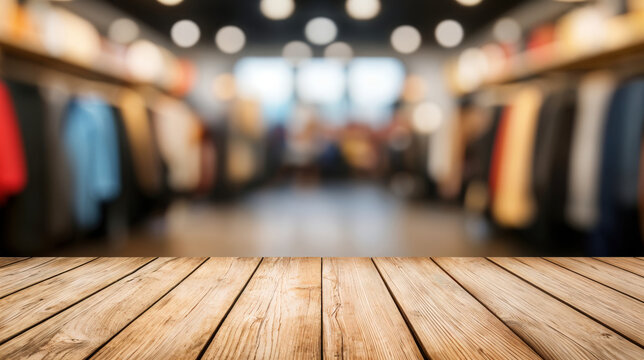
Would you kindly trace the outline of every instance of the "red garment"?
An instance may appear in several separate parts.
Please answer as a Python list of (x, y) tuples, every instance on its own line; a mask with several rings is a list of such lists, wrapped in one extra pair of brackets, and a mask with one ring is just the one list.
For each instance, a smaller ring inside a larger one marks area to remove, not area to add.
[(504, 143), (505, 139), (504, 139), (512, 108), (508, 105), (503, 109), (499, 125), (495, 136), (490, 167), (488, 184), (489, 188), (490, 200), (494, 198), (497, 189), (498, 177), (502, 160)]
[(4, 83), (0, 82), (0, 204), (4, 202), (7, 197), (23, 190), (26, 185), (27, 178), (25, 158), (23, 150), (23, 146), (15, 112), (10, 94)]

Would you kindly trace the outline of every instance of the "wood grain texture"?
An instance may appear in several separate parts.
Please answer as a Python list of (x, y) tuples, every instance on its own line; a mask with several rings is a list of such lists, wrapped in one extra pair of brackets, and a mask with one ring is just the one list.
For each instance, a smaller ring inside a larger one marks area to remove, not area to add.
[(22, 261), (0, 268), (0, 298), (9, 294), (22, 289), (39, 282), (86, 263), (95, 258), (66, 258), (32, 258)]
[(490, 258), (494, 262), (546, 292), (590, 316), (641, 345), (644, 344), (644, 304), (634, 299), (549, 262), (540, 258)]
[(371, 259), (367, 258), (324, 258), (323, 263), (323, 342), (324, 357), (328, 359), (421, 359), (422, 356), (411, 333)]
[(497, 318), (468, 293), (432, 261), (426, 258), (375, 258), (375, 263), (426, 352), (431, 359), (541, 359), (538, 355)]
[(120, 333), (97, 353), (92, 359), (196, 359), (200, 352), (216, 329), (255, 270), (260, 260), (259, 258), (211, 258), (172, 291)]
[(644, 359), (644, 350), (616, 333), (598, 323), (491, 262), (481, 258), (436, 258), (435, 261), (464, 287), (543, 357), (548, 359)]
[(27, 288), (21, 291), (0, 299), (0, 343), (4, 342), (9, 338), (21, 331), (26, 329), (51, 316), (80, 300), (107, 286), (137, 269), (154, 258), (100, 258), (96, 260)]
[(3, 257), (1, 258), (0, 259), (0, 267), (4, 267), (4, 266), (12, 264), (29, 258), (25, 257)]
[(265, 258), (242, 294), (224, 321), (204, 355), (203, 359), (313, 359), (320, 358), (321, 325), (321, 262), (321, 258)]
[(565, 258), (557, 257), (555, 258), (545, 258), (548, 260), (589, 278), (601, 283), (614, 289), (629, 295), (641, 301), (644, 301), (644, 280), (642, 277), (592, 258)]
[(162, 258), (154, 261), (128, 276), (97, 293), (75, 306), (62, 312), (16, 337), (0, 346), (0, 358), (5, 359), (84, 359), (132, 321), (204, 261), (204, 258)]
[(644, 260), (637, 258), (613, 257), (604, 257), (600, 258), (595, 258), (601, 261), (623, 269), (631, 272), (640, 276), (644, 277)]

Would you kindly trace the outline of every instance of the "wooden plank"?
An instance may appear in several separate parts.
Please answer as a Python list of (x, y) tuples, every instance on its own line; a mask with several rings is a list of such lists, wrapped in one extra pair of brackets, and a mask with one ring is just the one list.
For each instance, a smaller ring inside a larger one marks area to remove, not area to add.
[(0, 259), (0, 267), (4, 267), (4, 266), (12, 264), (29, 258), (25, 257), (3, 257), (1, 258)]
[(634, 299), (549, 262), (540, 258), (490, 258), (494, 262), (546, 292), (588, 315), (641, 345), (644, 345), (644, 304)]
[(543, 357), (549, 359), (644, 359), (644, 350), (611, 330), (605, 327), (491, 262), (481, 258), (437, 258), (433, 259), (469, 292), (494, 313), (508, 326)]
[(84, 359), (125, 327), (203, 262), (205, 258), (161, 258), (148, 264), (136, 272), (122, 279), (85, 300), (21, 334), (0, 346), (0, 358), (5, 359), (45, 358), (50, 359)]
[(260, 258), (211, 258), (167, 295), (119, 334), (97, 353), (92, 359), (196, 359), (208, 340), (229, 310), (258, 265)]
[(100, 258), (72, 270), (0, 299), (0, 344), (16, 334), (42, 321), (95, 292), (107, 286), (137, 269), (154, 258)]
[(639, 259), (635, 258), (613, 257), (603, 257), (596, 259), (620, 268), (631, 272), (640, 276), (644, 277), (644, 260)]
[(323, 343), (324, 357), (330, 359), (422, 359), (421, 354), (410, 331), (372, 261), (368, 258), (325, 258), (323, 269)]
[(57, 275), (65, 271), (72, 269), (95, 259), (87, 257), (79, 258), (68, 258), (63, 257), (59, 258), (32, 258), (22, 261), (0, 268), (0, 298)]
[(320, 359), (321, 324), (321, 258), (266, 258), (262, 262), (256, 272), (224, 321), (204, 354), (203, 359)]
[(432, 261), (426, 258), (375, 258), (375, 263), (429, 358), (434, 359), (541, 359), (538, 355), (497, 318), (468, 293)]
[(558, 257), (546, 259), (566, 268), (603, 284), (616, 290), (629, 295), (641, 301), (644, 301), (644, 281), (642, 277), (592, 258), (563, 258)]

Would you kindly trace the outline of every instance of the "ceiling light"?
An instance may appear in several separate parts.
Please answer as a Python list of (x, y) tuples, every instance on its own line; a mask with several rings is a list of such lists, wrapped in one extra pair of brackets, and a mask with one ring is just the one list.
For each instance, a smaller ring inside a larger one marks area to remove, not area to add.
[(434, 103), (430, 102), (426, 102), (418, 105), (415, 108), (412, 115), (412, 125), (417, 132), (425, 134), (430, 134), (436, 131), (441, 126), (443, 114), (440, 107)]
[(167, 6), (173, 6), (178, 4), (182, 2), (184, 0), (156, 0), (160, 3)]
[(113, 41), (118, 43), (125, 44), (129, 43), (135, 40), (139, 35), (139, 28), (137, 24), (132, 20), (125, 18), (121, 18), (112, 22), (108, 30), (108, 38)]
[(455, 0), (460, 4), (466, 6), (474, 6), (480, 4), (482, 0)]
[(408, 25), (400, 26), (393, 31), (391, 37), (391, 43), (394, 49), (400, 53), (405, 54), (410, 54), (416, 51), (420, 47), (422, 40), (420, 33), (417, 29)]
[(313, 44), (318, 45), (325, 45), (332, 42), (336, 38), (337, 34), (337, 28), (334, 22), (327, 18), (322, 17), (318, 17), (311, 20), (306, 24), (305, 31), (305, 35), (308, 40)]
[(126, 54), (126, 64), (129, 71), (136, 79), (143, 81), (153, 81), (160, 75), (163, 68), (163, 55), (157, 46), (151, 42), (146, 40), (138, 40), (130, 45)]
[(263, 15), (272, 20), (282, 20), (288, 18), (293, 12), (295, 8), (294, 0), (261, 0), (260, 5), (260, 10)]
[(285, 45), (282, 52), (282, 56), (292, 62), (296, 63), (302, 60), (307, 59), (312, 57), (312, 50), (309, 45), (301, 41), (292, 41)]
[(324, 56), (328, 58), (340, 59), (345, 61), (350, 60), (353, 56), (353, 51), (350, 45), (346, 43), (342, 42), (336, 42), (327, 46), (324, 51)]
[(515, 20), (511, 18), (502, 18), (497, 21), (496, 22), (493, 28), (493, 34), (496, 40), (503, 43), (514, 43), (520, 40), (522, 31), (520, 24)]
[(199, 28), (195, 22), (188, 20), (181, 20), (174, 24), (171, 30), (171, 37), (175, 44), (180, 47), (184, 48), (188, 48), (194, 46), (198, 41), (200, 37), (200, 32)]
[(215, 38), (215, 41), (219, 49), (223, 52), (229, 54), (233, 54), (239, 52), (244, 47), (246, 38), (244, 32), (239, 28), (235, 26), (225, 26), (218, 31)]
[(447, 48), (451, 48), (457, 46), (462, 42), (464, 35), (464, 31), (461, 25), (457, 22), (453, 20), (444, 20), (438, 24), (435, 30), (435, 34), (437, 42), (442, 46)]
[(380, 11), (381, 5), (379, 0), (347, 0), (345, 7), (348, 14), (353, 18), (359, 20), (366, 20), (374, 18)]

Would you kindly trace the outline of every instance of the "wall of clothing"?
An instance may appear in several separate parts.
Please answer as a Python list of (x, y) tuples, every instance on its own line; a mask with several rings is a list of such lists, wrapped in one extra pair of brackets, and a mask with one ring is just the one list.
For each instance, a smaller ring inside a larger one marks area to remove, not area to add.
[(160, 93), (150, 94), (116, 86), (102, 92), (65, 81), (40, 79), (37, 84), (9, 79), (0, 79), (0, 224), (1, 233), (0, 250), (2, 254), (34, 254), (51, 249), (65, 241), (99, 235), (105, 236), (122, 231), (164, 206), (172, 195), (207, 194), (213, 189), (216, 170), (215, 144), (209, 130), (183, 102)]
[(644, 152), (644, 76), (623, 76), (607, 71), (595, 71), (579, 77), (546, 78), (484, 91), (462, 99), (459, 122), (464, 153), (460, 163), (463, 170), (462, 184), (464, 204), (470, 210), (485, 214), (501, 228), (522, 230), (526, 237), (542, 246), (564, 248), (580, 241), (588, 254), (605, 256), (642, 253), (644, 246), (641, 233), (644, 226)]

